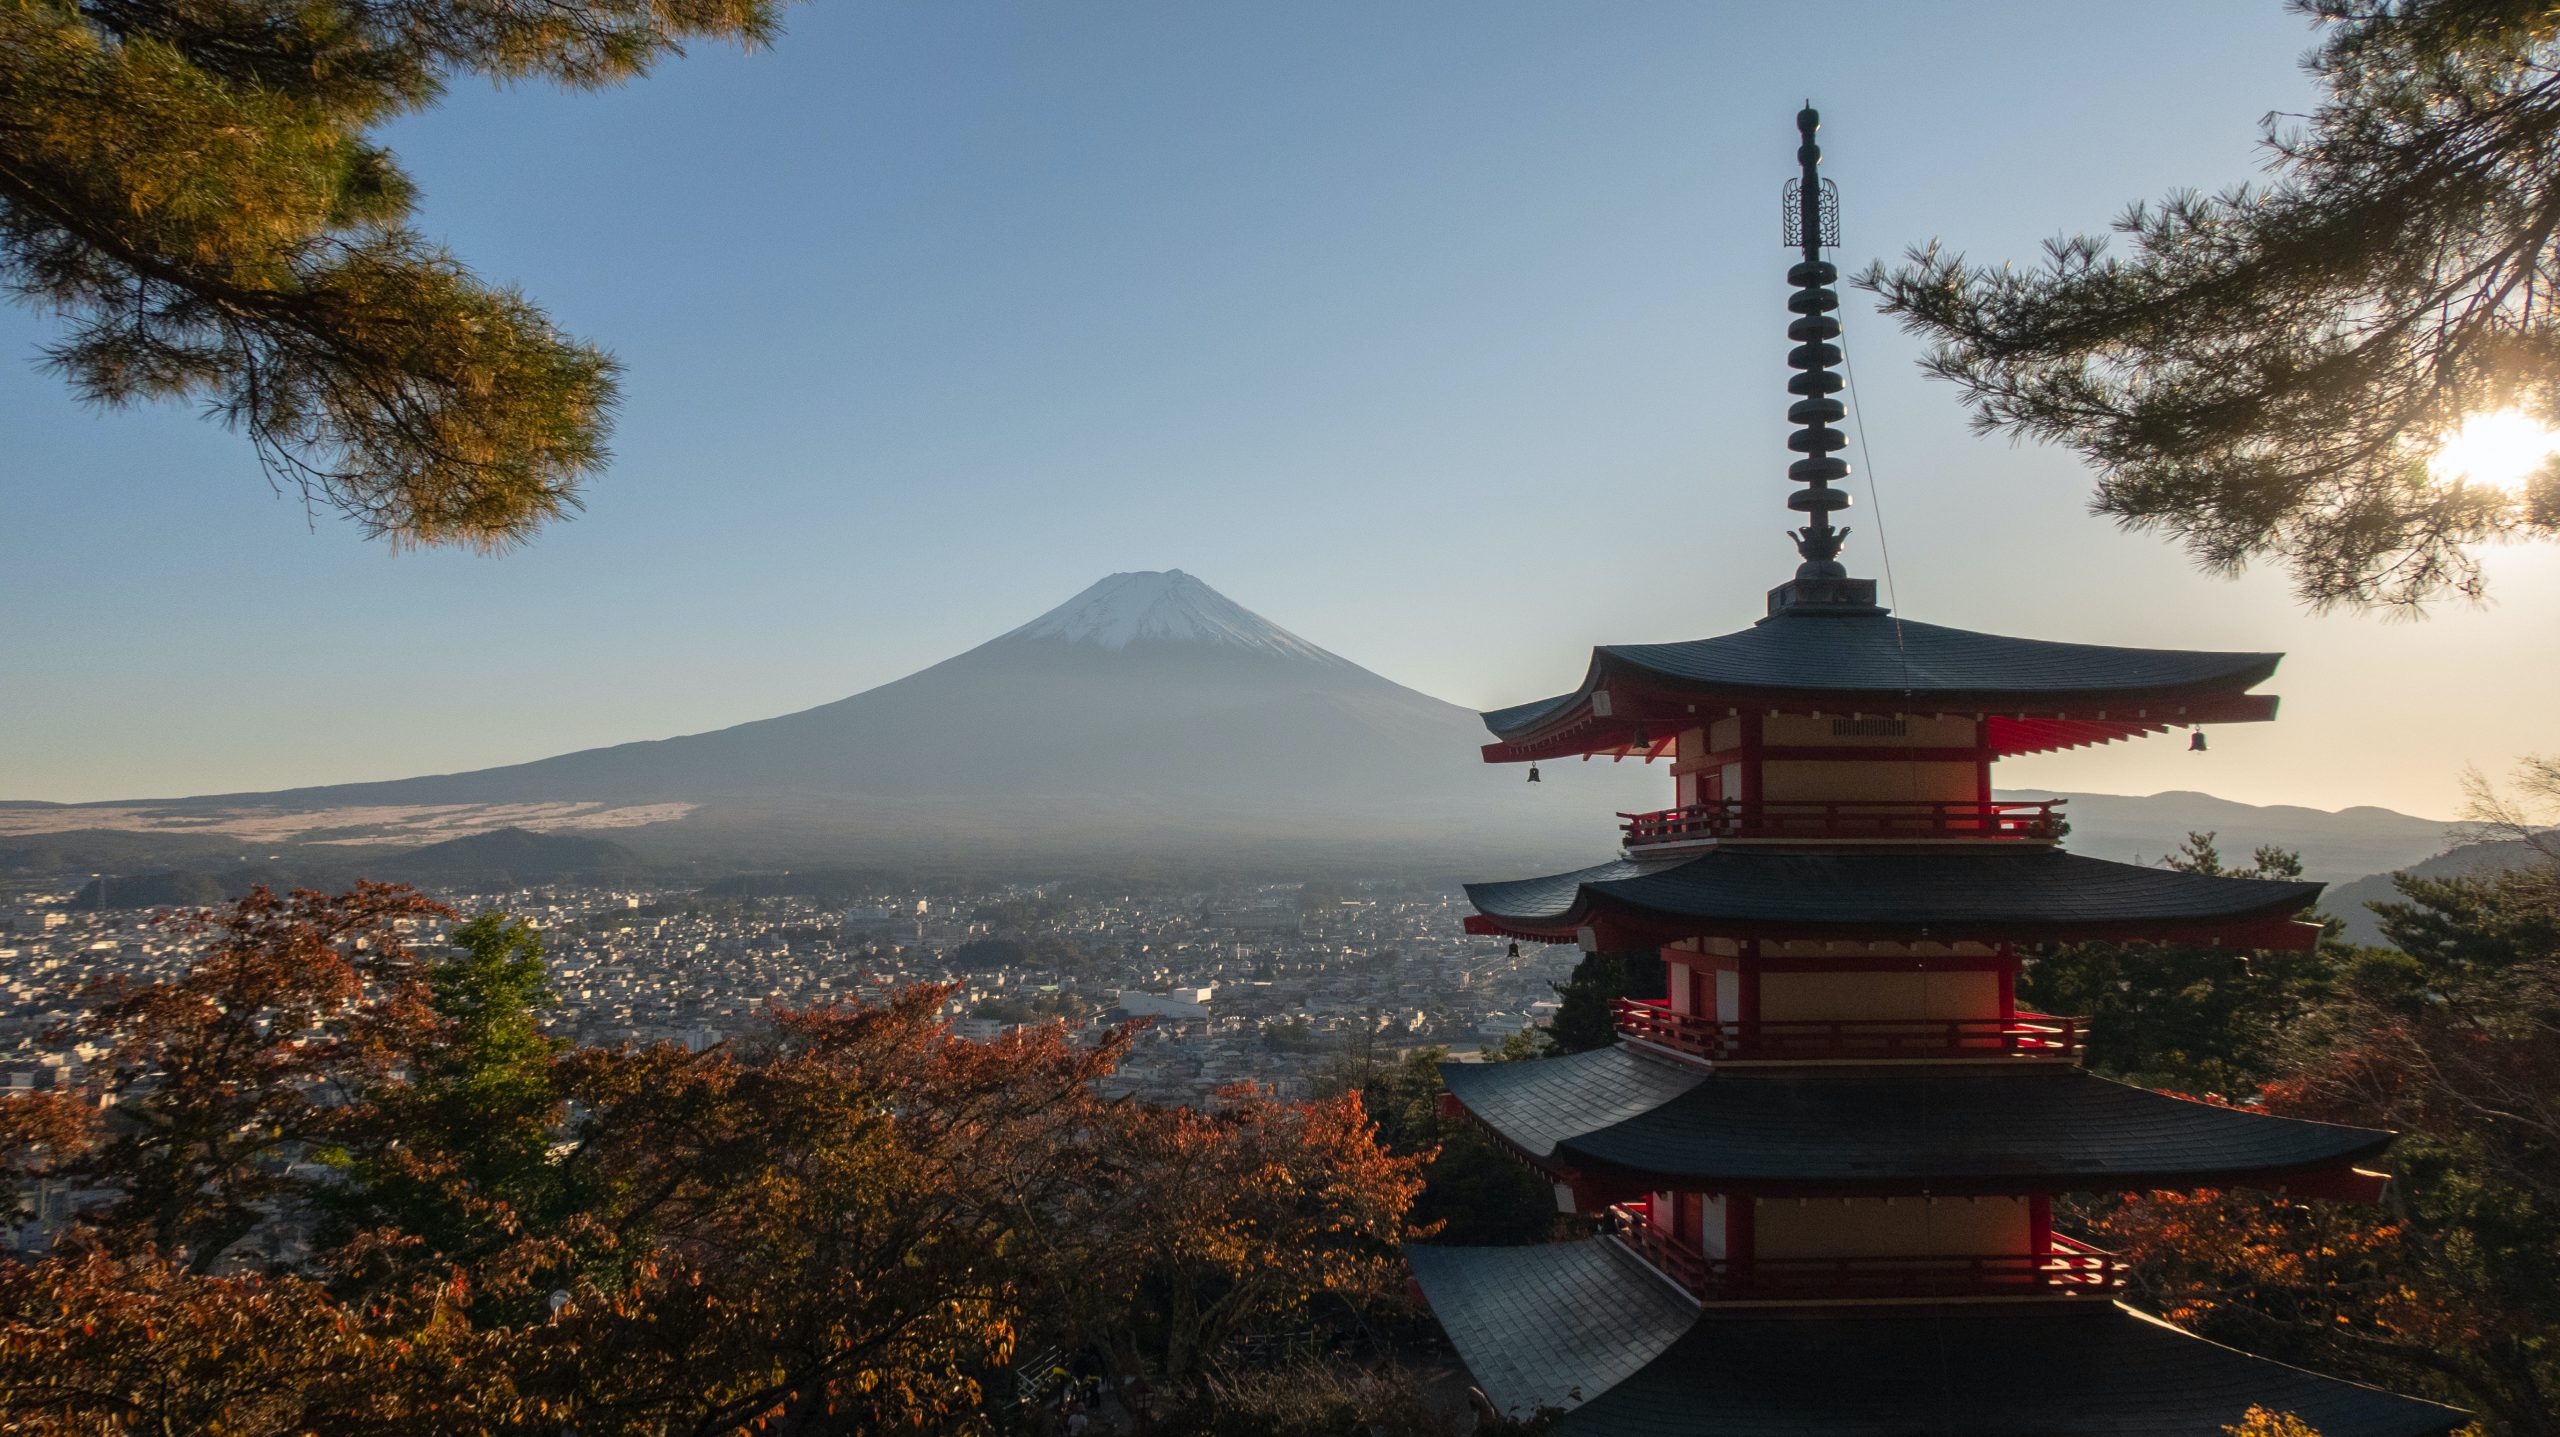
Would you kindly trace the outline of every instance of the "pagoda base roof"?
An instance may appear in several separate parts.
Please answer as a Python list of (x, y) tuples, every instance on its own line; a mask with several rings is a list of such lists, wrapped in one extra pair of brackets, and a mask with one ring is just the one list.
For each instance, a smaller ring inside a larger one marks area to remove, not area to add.
[(2219, 1437), (2253, 1405), (2297, 1416), (2326, 1437), (2442, 1437), (2468, 1420), (2457, 1410), (2304, 1371), (2216, 1344), (2116, 1305), (2016, 1308), (1946, 1304), (1902, 1308), (1737, 1313), (1696, 1310), (1608, 1239), (1527, 1248), (1409, 1248), (1417, 1284), (1494, 1407), (1524, 1417), (1545, 1406), (1566, 1409), (1558, 1437)]
[(1699, 1305), (1616, 1242), (1596, 1240), (1501, 1248), (1412, 1247), (1406, 1253), (1416, 1279), (1452, 1343), (1465, 1358), (1477, 1384), (1499, 1408), (1524, 1417), (1541, 1405), (1571, 1406), (1632, 1377), (1684, 1335), (1697, 1319)]
[(2061, 1067), (1866, 1067), (1719, 1071), (1623, 1045), (1573, 1055), (1502, 1063), (1446, 1063), (1439, 1068), (1451, 1098), (1514, 1150), (1558, 1176), (1613, 1182), (1631, 1192), (1661, 1187), (1769, 1195), (1946, 1194), (2284, 1185), (2287, 1178), (2333, 1180), (2390, 1144), (2388, 1132), (2289, 1118), (2179, 1098)]
[(1540, 938), (1572, 937), (1584, 927), (1602, 930), (1602, 947), (1660, 944), (1695, 936), (1961, 941), (2175, 940), (2273, 948), (2306, 948), (2318, 938), (2318, 928), (2289, 920), (2318, 899), (2322, 884), (2201, 875), (2023, 846), (1995, 852), (1866, 849), (1816, 852), (1730, 847), (1687, 858), (1626, 859), (1542, 878), (1469, 884), (1465, 891), (1483, 921), (1469, 926)]

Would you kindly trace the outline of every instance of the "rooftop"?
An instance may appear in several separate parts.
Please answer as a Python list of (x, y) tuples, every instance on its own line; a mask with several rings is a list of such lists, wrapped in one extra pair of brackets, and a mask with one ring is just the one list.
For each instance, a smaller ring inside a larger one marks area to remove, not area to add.
[(1641, 1188), (1664, 1185), (1775, 1195), (2081, 1191), (2319, 1182), (2385, 1150), (2389, 1132), (2294, 1119), (2178, 1098), (2062, 1067), (1715, 1071), (1619, 1046), (1562, 1057), (1500, 1064), (1442, 1064), (1441, 1073), (1455, 1101), (1512, 1147), (1548, 1167)]
[[(2295, 1414), (2327, 1437), (2442, 1437), (2466, 1420), (2460, 1412), (2250, 1356), (2110, 1304), (2069, 1311), (1940, 1305), (1886, 1310), (1691, 1314), (1667, 1337), (1675, 1315), (1655, 1293), (1669, 1288), (1647, 1272), (1630, 1276), (1605, 1239), (1543, 1247), (1409, 1250), (1418, 1283), (1479, 1384), (1496, 1406), (1526, 1415), (1543, 1404), (1569, 1408), (1560, 1437), (2213, 1437), (2255, 1405)], [(1565, 1336), (1605, 1331), (1617, 1347)]]
[(2288, 921), (2319, 897), (2322, 884), (2203, 875), (2075, 855), (2024, 844), (1990, 851), (1866, 849), (1815, 853), (1721, 847), (1696, 856), (1624, 859), (1562, 874), (1465, 886), (1486, 931), (1564, 937), (1585, 924), (1615, 924), (1658, 941), (1704, 933), (1734, 936), (1916, 936), (1929, 939), (2176, 937), (2277, 948), (2306, 946), (2316, 931)]
[(1581, 685), (1562, 695), (1483, 714), (1498, 742), (1485, 748), (1492, 762), (1610, 750), (1629, 727), (1688, 725), (1731, 708), (1796, 708), (1825, 712), (1984, 714), (1995, 752), (2022, 753), (2124, 737), (2186, 723), (2272, 719), (2276, 700), (2244, 692), (2273, 675), (2281, 654), (2132, 648), (2008, 637), (1901, 619), (1881, 610), (1848, 611), (1785, 610), (1739, 632), (1686, 642), (1596, 647)]

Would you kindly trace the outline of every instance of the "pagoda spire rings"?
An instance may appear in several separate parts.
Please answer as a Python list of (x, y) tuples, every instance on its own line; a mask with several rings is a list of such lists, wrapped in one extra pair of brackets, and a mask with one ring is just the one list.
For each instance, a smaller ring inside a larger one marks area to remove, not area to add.
[(1839, 244), (1837, 188), (1819, 176), (1818, 112), (1809, 105), (1798, 114), (1800, 176), (1786, 187), (1784, 241), (1800, 248), (1802, 258), (1787, 274), (1796, 289), (1787, 306), (1796, 317), (1789, 325), (1789, 366), (1796, 371), (1786, 386), (1798, 398), (1787, 414), (1797, 427), (1787, 446), (1802, 457), (1790, 464), (1788, 478), (1807, 486), (1789, 497), (1788, 507), (1810, 521), (1791, 533), (1802, 561), (1797, 572), (1798, 579), (1846, 579), (1847, 571), (1837, 560), (1849, 531), (1832, 523), (1832, 515), (1851, 506), (1851, 496), (1831, 486), (1850, 474), (1848, 462), (1836, 456), (1849, 442), (1837, 425), (1847, 415), (1844, 405), (1835, 396), (1845, 385), (1835, 369), (1841, 362), (1836, 266), (1822, 257), (1822, 247)]

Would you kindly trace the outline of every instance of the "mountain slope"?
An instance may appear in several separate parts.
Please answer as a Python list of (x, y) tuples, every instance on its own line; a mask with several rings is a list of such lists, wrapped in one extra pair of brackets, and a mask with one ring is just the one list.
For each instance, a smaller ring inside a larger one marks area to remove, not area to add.
[(1393, 683), (1278, 628), (1178, 571), (1113, 575), (1028, 625), (913, 675), (817, 708), (701, 734), (607, 747), (478, 772), (284, 791), (254, 798), (308, 804), (456, 803), (571, 799), (628, 802), (817, 794), (1005, 799), (1065, 794), (1138, 794), (1226, 809), (1443, 794), (1447, 774), (1473, 769), (1482, 730), (1472, 713)]
[(575, 801), (613, 805), (690, 804), (684, 821), (616, 831), (622, 839), (662, 856), (1109, 857), (1346, 845), (1346, 861), (1501, 854), (1580, 861), (1605, 844), (1610, 808), (1660, 803), (1661, 769), (1591, 773), (1574, 798), (1522, 787), (1520, 772), (1481, 764), (1482, 727), (1472, 712), (1396, 684), (1273, 624), (1179, 570), (1111, 575), (1033, 621), (921, 672), (816, 708), (710, 732), (607, 747), (476, 772), (180, 801), (171, 808), (312, 810)]
[[(1510, 877), (1593, 862), (1612, 848), (1614, 810), (1659, 808), (1671, 800), (1666, 769), (1634, 763), (1550, 764), (1541, 786), (1525, 786), (1521, 769), (1479, 761), (1486, 734), (1474, 713), (1396, 684), (1277, 626), (1179, 570), (1111, 575), (1030, 622), (918, 673), (816, 708), (703, 733), (606, 747), (471, 773), (142, 804), (81, 806), (100, 826), (166, 825), (172, 843), (206, 844), (217, 827), (255, 834), (223, 847), (313, 842), (359, 860), (389, 845), (478, 829), (606, 827), (630, 854), (600, 853), (602, 871), (668, 860), (940, 866), (1020, 863), (1123, 872), (1262, 861), (1344, 870), (1381, 865)], [(2069, 795), (2073, 850), (2115, 860), (2155, 861), (2193, 830), (2214, 830), (2235, 859), (2266, 843), (2300, 850), (2313, 877), (2336, 880), (2408, 865), (2441, 849), (2443, 824), (2378, 809), (2261, 808), (2188, 792), (2149, 796)], [(515, 863), (485, 854), (484, 872), (514, 874)], [(156, 866), (193, 868), (194, 856), (173, 851)]]

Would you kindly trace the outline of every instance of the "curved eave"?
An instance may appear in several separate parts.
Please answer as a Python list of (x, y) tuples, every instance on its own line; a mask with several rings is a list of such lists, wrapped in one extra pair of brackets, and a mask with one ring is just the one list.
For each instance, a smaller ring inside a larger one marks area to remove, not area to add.
[(2356, 1190), (2358, 1165), (2388, 1149), (2394, 1134), (2205, 1104), (2116, 1083), (2078, 1070), (1813, 1070), (1716, 1073), (1615, 1046), (1582, 1054), (1510, 1064), (1445, 1064), (1441, 1070), (1452, 1102), (1517, 1154), (1592, 1200), (1668, 1188), (1777, 1197), (2143, 1190), (2239, 1186), (2337, 1196)]
[(2067, 941), (2170, 941), (2298, 952), (2316, 945), (2321, 929), (2293, 918), (2318, 900), (2322, 884), (2185, 874), (2052, 851), (1957, 855), (1940, 852), (1789, 853), (1766, 850), (1719, 850), (1677, 863), (1618, 862), (1534, 879), (1465, 885), (1477, 913), (1468, 930), (1558, 943), (1584, 937), (1601, 950), (1651, 947), (1703, 936), (1770, 940), (2058, 942)]
[[(1498, 738), (1479, 750), (1487, 763), (1543, 761), (1585, 756), (1647, 759), (1667, 754), (1679, 731), (1737, 711), (1918, 716), (1980, 716), (1988, 726), (1987, 746), (1993, 758), (2059, 751), (2132, 739), (2197, 725), (2273, 721), (2279, 708), (2278, 696), (2225, 692), (2162, 700), (2151, 696), (2102, 693), (2057, 702), (2049, 695), (1986, 694), (1883, 698), (1816, 691), (1717, 691), (1655, 693), (1639, 688), (1614, 692), (1603, 705), (1588, 690), (1481, 716)], [(1508, 728), (1496, 720), (1513, 715), (1522, 717)], [(1878, 757), (1893, 751), (1879, 746)]]
[(1595, 647), (1581, 682), (1570, 692), (1482, 715), (1494, 738), (1484, 756), (1498, 762), (1629, 751), (1640, 727), (1648, 738), (1733, 712), (1979, 715), (1990, 721), (1989, 746), (1999, 754), (2038, 752), (2127, 738), (2177, 725), (2261, 721), (2274, 717), (2275, 699), (2246, 692), (2271, 677), (2283, 656), (2274, 653), (2142, 649), (2036, 640), (1967, 631), (1879, 615), (1867, 618), (1775, 617), (1742, 631), (1685, 643)]

